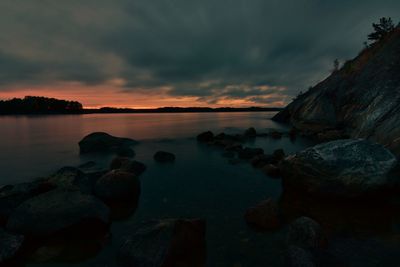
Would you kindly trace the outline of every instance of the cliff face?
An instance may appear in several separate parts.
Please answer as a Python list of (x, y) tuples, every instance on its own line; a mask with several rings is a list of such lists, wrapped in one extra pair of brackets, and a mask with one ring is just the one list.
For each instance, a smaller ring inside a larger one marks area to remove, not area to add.
[(313, 134), (333, 129), (338, 129), (353, 138), (365, 138), (382, 144), (387, 147), (399, 157), (400, 153), (400, 27), (397, 28), (382, 40), (363, 51), (354, 59), (348, 62), (339, 70), (295, 100), (273, 118), (276, 121), (292, 123), (295, 128)]

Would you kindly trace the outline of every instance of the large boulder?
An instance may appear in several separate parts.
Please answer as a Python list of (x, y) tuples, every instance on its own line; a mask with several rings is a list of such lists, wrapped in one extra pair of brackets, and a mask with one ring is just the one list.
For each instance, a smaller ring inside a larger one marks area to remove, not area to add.
[(55, 188), (55, 186), (47, 182), (43, 179), (39, 179), (29, 183), (23, 183), (12, 185), (3, 186), (0, 190), (0, 225), (5, 225), (10, 215), (20, 204), (29, 199), (40, 194), (47, 192)]
[(119, 250), (118, 255), (118, 265), (121, 267), (147, 267), (151, 266), (158, 267), (200, 267), (205, 266), (206, 254), (206, 246), (205, 233), (206, 229), (205, 221), (198, 219), (189, 220), (177, 219), (166, 219), (168, 220), (153, 221), (147, 222), (137, 228), (133, 234), (125, 239)]
[(286, 158), (281, 165), (281, 169), (283, 172), (284, 186), (299, 187), (306, 192), (316, 194), (323, 196), (356, 197), (377, 192), (383, 189), (391, 187), (396, 182), (396, 178), (392, 173), (396, 168), (397, 162), (396, 157), (389, 151), (380, 145), (361, 139), (355, 140), (339, 140), (321, 144), (297, 153)]
[(118, 152), (130, 146), (137, 144), (137, 141), (133, 140), (134, 139), (116, 137), (102, 132), (96, 132), (90, 134), (86, 136), (79, 142), (80, 152), (82, 154), (88, 153), (107, 152)]
[(85, 193), (92, 193), (92, 188), (89, 177), (87, 175), (77, 168), (71, 167), (63, 167), (58, 171), (45, 180), (48, 184), (56, 188), (66, 189), (73, 190), (78, 190)]
[(9, 218), (6, 226), (9, 231), (25, 235), (36, 237), (48, 236), (71, 230), (71, 234), (83, 235), (87, 233), (99, 232), (103, 232), (108, 228), (109, 222), (109, 210), (105, 204), (93, 196), (84, 194), (78, 191), (53, 190), (30, 199), (24, 202), (16, 208)]
[(16, 235), (8, 232), (3, 229), (0, 228), (0, 266), (4, 266), (2, 265), (5, 264), (10, 260), (15, 257), (20, 250), (22, 246), (24, 241), (24, 237), (21, 235)]
[[(298, 96), (290, 105), (276, 115), (273, 119), (282, 122), (288, 122), (303, 132), (314, 134), (323, 133), (322, 138), (335, 138), (348, 135), (352, 138), (365, 138), (383, 145), (388, 148), (399, 157), (400, 155), (400, 96), (399, 92), (400, 84), (400, 27), (397, 27), (394, 31), (381, 40), (364, 49), (355, 59), (347, 61), (340, 70), (334, 72), (326, 79), (303, 94)], [(332, 132), (328, 135), (324, 134), (327, 130)], [(339, 130), (336, 135), (332, 130)]]
[(279, 217), (277, 204), (271, 199), (266, 199), (268, 200), (263, 201), (256, 206), (248, 209), (245, 214), (245, 219), (248, 225), (253, 227), (258, 230), (272, 230), (278, 228), (280, 225), (280, 221)]
[(125, 171), (133, 173), (138, 176), (142, 174), (146, 169), (146, 165), (142, 163), (137, 161), (131, 160), (129, 158), (123, 157), (117, 157), (112, 160), (112, 161), (110, 165), (110, 170), (115, 170), (119, 169)]

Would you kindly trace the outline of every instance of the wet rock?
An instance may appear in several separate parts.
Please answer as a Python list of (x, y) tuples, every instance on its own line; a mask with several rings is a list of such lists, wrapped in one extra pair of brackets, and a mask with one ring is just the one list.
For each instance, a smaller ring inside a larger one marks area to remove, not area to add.
[(175, 155), (169, 152), (161, 151), (157, 151), (154, 156), (154, 160), (161, 163), (165, 163), (174, 162), (176, 157), (175, 156)]
[(244, 134), (246, 137), (255, 137), (257, 136), (257, 132), (255, 128), (251, 127), (252, 128), (247, 129)]
[(276, 178), (281, 176), (281, 173), (280, 168), (275, 165), (271, 164), (268, 164), (262, 167), (262, 171), (267, 175), (271, 177)]
[(202, 142), (209, 142), (213, 141), (214, 137), (214, 135), (211, 131), (207, 131), (202, 133), (197, 136), (197, 141)]
[(323, 248), (326, 244), (326, 239), (323, 233), (321, 226), (317, 222), (310, 218), (306, 217), (300, 217), (290, 224), (289, 229), (287, 236), (287, 242), (289, 246), (296, 246), (307, 250), (312, 249), (319, 249)]
[(266, 165), (271, 164), (275, 162), (275, 159), (273, 155), (267, 155), (263, 154), (261, 155), (256, 156), (252, 159), (251, 164), (256, 168), (261, 168), (265, 166)]
[(315, 262), (314, 263), (314, 258), (313, 254), (309, 251), (300, 247), (294, 246), (289, 246), (286, 253), (285, 262), (285, 267), (315, 267), (317, 266)]
[(299, 187), (309, 193), (326, 196), (345, 197), (357, 197), (378, 192), (389, 187), (398, 182), (398, 178), (393, 177), (391, 173), (396, 167), (397, 161), (394, 155), (386, 149), (381, 146), (362, 139), (356, 140), (340, 140), (322, 144), (305, 150), (288, 157), (281, 163), (281, 169), (283, 172), (284, 186)]
[(264, 152), (264, 150), (260, 148), (249, 148), (247, 147), (243, 149), (238, 153), (240, 159), (251, 159), (259, 155), (262, 155)]
[(103, 232), (108, 228), (109, 222), (109, 209), (99, 200), (92, 196), (84, 194), (78, 191), (66, 191), (58, 189), (39, 195), (24, 202), (16, 208), (9, 218), (6, 226), (9, 231), (25, 235), (37, 237), (49, 236), (70, 230), (72, 235), (83, 235), (95, 232)]
[(97, 165), (96, 162), (92, 161), (89, 161), (85, 163), (78, 166), (79, 169), (83, 169), (85, 170), (94, 168)]
[(134, 158), (136, 154), (134, 150), (128, 147), (124, 147), (122, 148), (117, 151), (117, 155), (121, 157)]
[(64, 167), (48, 178), (47, 177), (46, 182), (56, 188), (59, 188), (73, 190), (78, 190), (85, 193), (92, 193), (92, 187), (89, 178), (80, 170), (76, 168), (72, 167)]
[(0, 225), (5, 225), (10, 215), (20, 204), (29, 199), (33, 197), (49, 191), (54, 189), (54, 185), (48, 183), (42, 179), (33, 182), (27, 183), (22, 183), (14, 185), (9, 185), (5, 186), (0, 189)]
[(137, 161), (133, 161), (128, 158), (122, 157), (117, 157), (112, 160), (112, 161), (110, 165), (110, 170), (114, 170), (118, 169), (133, 173), (138, 176), (139, 176), (147, 169), (146, 165), (142, 163)]
[(275, 159), (273, 163), (276, 164), (283, 160), (285, 157), (286, 156), (284, 150), (282, 149), (278, 149), (273, 152), (273, 156)]
[(94, 190), (96, 196), (104, 200), (128, 200), (132, 198), (137, 198), (140, 193), (140, 182), (138, 178), (132, 173), (127, 172), (122, 170), (112, 170), (103, 176), (96, 182)]
[(206, 226), (204, 220), (196, 219), (191, 220), (173, 219), (154, 221), (147, 222), (138, 227), (133, 234), (125, 239), (118, 252), (117, 261), (119, 267), (129, 267), (133, 266), (138, 267), (158, 266), (169, 267), (182, 267), (186, 266), (197, 267), (201, 267), (205, 266), (206, 254), (206, 245), (205, 236)]
[(100, 178), (96, 183), (94, 189), (95, 195), (105, 202), (109, 207), (111, 211), (111, 215), (112, 219), (123, 219), (129, 217), (136, 209), (138, 204), (141, 188), (140, 181), (137, 176), (132, 173), (121, 170), (112, 170)]
[(260, 230), (272, 230), (280, 227), (280, 223), (277, 204), (271, 199), (266, 199), (268, 200), (263, 201), (256, 206), (248, 209), (245, 214), (245, 219), (248, 225)]
[(8, 232), (3, 229), (0, 228), (0, 265), (2, 266), (8, 262), (6, 261), (8, 261), (16, 257), (17, 253), (20, 251), (24, 241), (24, 237), (21, 235), (16, 235)]
[(137, 141), (127, 138), (122, 138), (113, 136), (106, 133), (100, 132), (96, 132), (90, 134), (85, 137), (79, 142), (80, 152), (82, 154), (89, 153), (106, 152), (115, 152), (127, 147), (137, 144)]

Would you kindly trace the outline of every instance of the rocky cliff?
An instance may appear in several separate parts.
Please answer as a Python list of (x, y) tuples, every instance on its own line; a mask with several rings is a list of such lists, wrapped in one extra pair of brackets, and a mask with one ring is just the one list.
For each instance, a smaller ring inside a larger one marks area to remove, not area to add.
[(400, 153), (400, 27), (398, 26), (395, 30), (380, 41), (363, 50), (356, 58), (345, 63), (342, 68), (334, 72), (326, 79), (304, 94), (299, 96), (282, 111), (277, 114), (273, 119), (280, 122), (288, 122), (301, 131), (311, 134), (318, 134), (330, 132), (336, 132), (335, 136), (344, 135), (354, 138), (365, 138), (382, 144), (387, 147), (399, 157)]

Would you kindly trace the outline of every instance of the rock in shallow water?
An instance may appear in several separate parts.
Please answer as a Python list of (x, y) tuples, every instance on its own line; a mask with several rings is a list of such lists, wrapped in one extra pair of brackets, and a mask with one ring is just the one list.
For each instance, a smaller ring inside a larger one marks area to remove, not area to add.
[(0, 265), (4, 264), (5, 262), (13, 258), (14, 258), (21, 248), (24, 241), (24, 237), (20, 235), (15, 235), (5, 231), (5, 230), (0, 228)]
[(202, 142), (209, 142), (213, 141), (214, 137), (214, 135), (211, 131), (207, 131), (202, 133), (197, 136), (197, 141)]
[(268, 199), (251, 208), (246, 211), (245, 215), (245, 219), (248, 224), (258, 230), (270, 230), (278, 228), (280, 225), (280, 223), (277, 204), (271, 199)]
[(326, 239), (324, 235), (321, 227), (319, 223), (310, 218), (306, 217), (300, 217), (290, 224), (289, 229), (287, 236), (287, 242), (289, 246), (296, 246), (307, 250), (318, 249), (323, 248), (326, 244)]
[(133, 161), (128, 158), (122, 157), (117, 157), (112, 160), (112, 161), (110, 165), (110, 169), (113, 170), (119, 169), (125, 171), (130, 172), (138, 176), (142, 174), (146, 169), (146, 165), (142, 163), (137, 161)]
[(117, 260), (120, 267), (179, 267), (200, 267), (205, 266), (206, 254), (206, 247), (205, 234), (206, 228), (205, 221), (198, 219), (189, 220), (177, 219), (165, 219), (167, 220), (152, 221), (144, 223), (136, 229), (132, 236), (126, 238), (119, 250)]
[(48, 236), (73, 229), (72, 234), (78, 235), (100, 231), (101, 232), (108, 228), (109, 222), (109, 210), (106, 205), (96, 198), (92, 196), (84, 194), (78, 191), (53, 190), (30, 199), (21, 204), (11, 215), (7, 223), (7, 229), (13, 232), (36, 237)]
[(375, 192), (389, 187), (398, 182), (394, 178), (391, 173), (396, 167), (397, 161), (394, 155), (389, 151), (380, 145), (372, 143), (365, 140), (359, 139), (357, 140), (340, 140), (326, 143), (307, 149), (292, 156), (287, 157), (282, 163), (281, 168), (283, 172), (284, 186), (292, 186), (299, 187), (309, 193), (327, 196), (356, 197)]
[(85, 137), (79, 142), (80, 152), (82, 154), (88, 153), (105, 152), (117, 152), (122, 150), (130, 146), (139, 143), (133, 139), (116, 137), (102, 132), (96, 132), (90, 134)]

